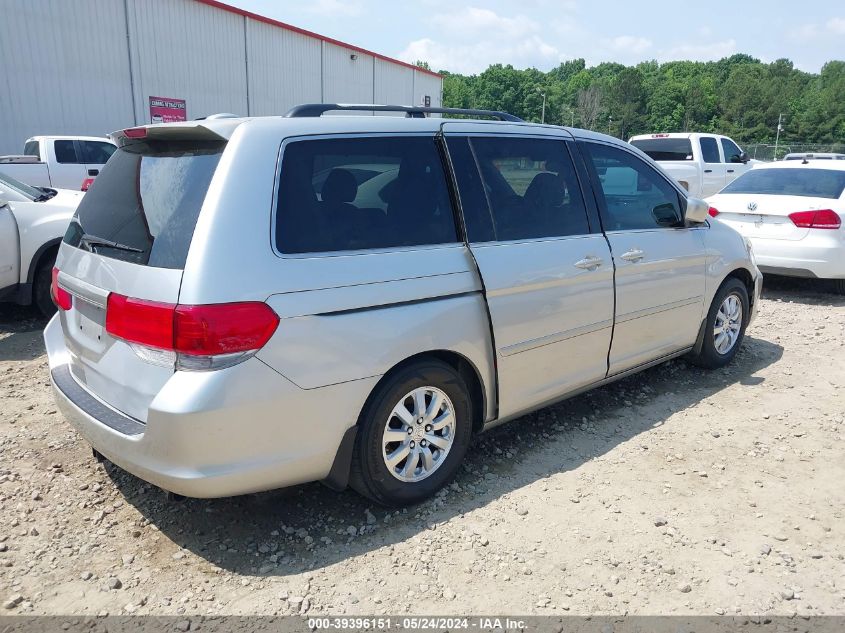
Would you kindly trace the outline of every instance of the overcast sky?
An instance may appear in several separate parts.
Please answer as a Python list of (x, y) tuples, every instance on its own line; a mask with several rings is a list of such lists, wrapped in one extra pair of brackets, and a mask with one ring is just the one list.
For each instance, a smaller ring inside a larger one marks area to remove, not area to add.
[(548, 70), (565, 60), (582, 57), (591, 65), (607, 60), (630, 64), (649, 59), (663, 61), (681, 59), (712, 60), (743, 51), (768, 62), (786, 56), (802, 70), (818, 72), (826, 60), (845, 59), (845, 0), (710, 0), (692, 3), (681, 0), (533, 0), (478, 2), (455, 0), (297, 0), (224, 0), (236, 6), (384, 54), (408, 61), (424, 58), (433, 68), (475, 74), (494, 62)]

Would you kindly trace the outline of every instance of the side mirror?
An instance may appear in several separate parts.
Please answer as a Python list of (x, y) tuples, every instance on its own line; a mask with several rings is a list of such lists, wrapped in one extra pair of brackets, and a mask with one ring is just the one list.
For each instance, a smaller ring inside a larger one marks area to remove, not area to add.
[(709, 211), (710, 205), (705, 201), (701, 199), (691, 197), (687, 199), (686, 208), (684, 214), (684, 218), (687, 223), (698, 224), (705, 223), (709, 215)]
[(750, 158), (746, 152), (743, 151), (737, 156), (732, 157), (732, 162), (736, 162), (740, 163), (745, 164), (749, 162)]

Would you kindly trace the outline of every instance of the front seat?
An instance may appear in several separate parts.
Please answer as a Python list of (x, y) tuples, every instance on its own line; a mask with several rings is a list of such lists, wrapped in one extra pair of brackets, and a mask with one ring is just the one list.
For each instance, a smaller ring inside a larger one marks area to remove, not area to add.
[(355, 226), (357, 208), (351, 203), (356, 199), (358, 186), (355, 177), (350, 171), (340, 168), (333, 168), (326, 179), (321, 190), (321, 208), (322, 216), (331, 228), (332, 238), (331, 250), (344, 250), (355, 247), (350, 243)]
[(558, 232), (565, 222), (563, 205), (566, 194), (566, 185), (564, 181), (559, 175), (549, 172), (541, 172), (534, 177), (525, 192), (523, 200), (524, 225), (531, 226), (531, 232), (539, 236), (545, 236), (552, 235)]

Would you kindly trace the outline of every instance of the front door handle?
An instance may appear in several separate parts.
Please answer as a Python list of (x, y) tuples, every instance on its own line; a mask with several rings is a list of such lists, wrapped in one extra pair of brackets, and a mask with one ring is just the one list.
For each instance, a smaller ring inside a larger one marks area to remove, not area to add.
[(601, 258), (589, 255), (577, 262), (573, 265), (579, 268), (592, 271), (596, 269), (603, 264), (603, 260)]
[(734, 173), (734, 169), (729, 169), (728, 168), (727, 173)]
[(632, 263), (640, 261), (644, 256), (644, 251), (637, 249), (633, 249), (621, 255), (621, 258), (627, 261)]

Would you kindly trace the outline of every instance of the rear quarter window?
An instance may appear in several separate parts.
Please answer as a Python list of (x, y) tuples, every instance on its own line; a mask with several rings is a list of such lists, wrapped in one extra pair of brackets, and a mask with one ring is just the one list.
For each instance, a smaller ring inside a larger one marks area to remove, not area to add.
[[(151, 141), (129, 144), (115, 152), (82, 200), (64, 238), (65, 243), (111, 258), (154, 267), (180, 269), (184, 267), (198, 217), (210, 183), (225, 146), (223, 142), (172, 141)], [(110, 246), (105, 241), (116, 243)]]
[(369, 138), (342, 138), (292, 141), (286, 144), (283, 155), (276, 209), (275, 239), (278, 252), (288, 254), (314, 253), (455, 243), (457, 235), (451, 203), (439, 151), (432, 137), (373, 137)]

